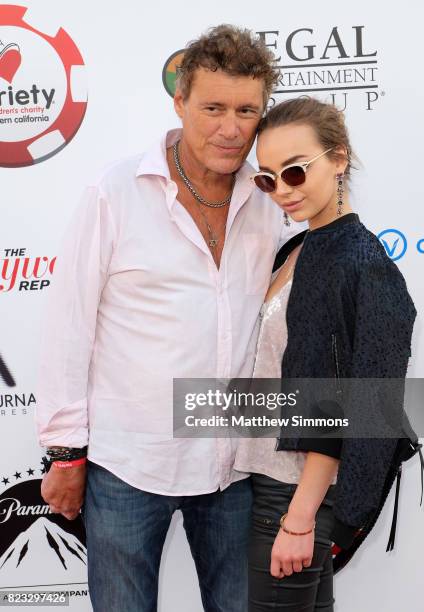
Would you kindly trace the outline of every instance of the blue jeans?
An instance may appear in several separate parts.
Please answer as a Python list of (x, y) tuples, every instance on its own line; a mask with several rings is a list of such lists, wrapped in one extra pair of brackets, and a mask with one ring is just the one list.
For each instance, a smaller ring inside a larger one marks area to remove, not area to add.
[(87, 465), (87, 486), (82, 512), (87, 538), (89, 591), (94, 612), (155, 612), (157, 608), (159, 566), (164, 543), (174, 510), (181, 509), (184, 520), (184, 526), (197, 571), (203, 605), (205, 612), (247, 612), (247, 553), (252, 497), (250, 479), (236, 482), (223, 491), (200, 495), (175, 497), (145, 492), (129, 485), (102, 467), (89, 461)]

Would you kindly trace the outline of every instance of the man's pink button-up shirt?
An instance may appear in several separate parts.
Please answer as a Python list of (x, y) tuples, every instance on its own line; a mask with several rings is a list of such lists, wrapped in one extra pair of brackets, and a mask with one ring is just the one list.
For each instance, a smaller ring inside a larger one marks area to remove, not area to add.
[(36, 417), (40, 445), (88, 446), (88, 457), (134, 487), (150, 492), (169, 495), (195, 495), (222, 489), (246, 475), (232, 471), (237, 439), (225, 438), (173, 439), (173, 378), (220, 378), (249, 377), (252, 373), (258, 327), (258, 315), (269, 283), (274, 257), (279, 245), (300, 229), (295, 226), (285, 227), (281, 210), (248, 179), (254, 169), (246, 162), (238, 172), (227, 221), (226, 238), (219, 271), (196, 224), (178, 200), (177, 186), (170, 178), (165, 151), (179, 136), (180, 130), (173, 130), (149, 153), (114, 164), (87, 191), (69, 229), (55, 269), (43, 337)]

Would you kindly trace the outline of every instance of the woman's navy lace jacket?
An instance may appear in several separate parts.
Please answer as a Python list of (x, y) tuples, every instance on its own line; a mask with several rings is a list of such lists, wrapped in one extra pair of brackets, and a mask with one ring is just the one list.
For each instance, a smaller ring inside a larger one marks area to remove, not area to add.
[[(404, 379), (410, 355), (411, 338), (416, 311), (402, 275), (374, 234), (365, 228), (356, 214), (350, 213), (323, 227), (297, 235), (282, 247), (277, 255), (273, 270), (280, 267), (292, 249), (303, 241), (303, 246), (296, 264), (287, 313), (288, 343), (282, 360), (282, 378), (376, 378)], [(277, 442), (276, 450), (296, 450), (320, 452), (340, 459), (334, 502), (335, 525), (331, 539), (342, 548), (348, 548), (353, 541), (355, 532), (381, 510), (381, 495), (390, 464), (397, 442), (397, 438), (289, 438), (283, 429)]]

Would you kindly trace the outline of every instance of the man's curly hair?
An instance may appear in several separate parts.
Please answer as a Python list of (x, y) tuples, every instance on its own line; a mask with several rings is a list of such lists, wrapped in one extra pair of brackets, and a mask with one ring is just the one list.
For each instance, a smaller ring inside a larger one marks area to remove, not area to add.
[(273, 54), (260, 39), (255, 37), (249, 29), (242, 29), (231, 25), (223, 24), (212, 28), (197, 39), (187, 45), (182, 63), (178, 70), (177, 79), (177, 86), (185, 100), (189, 97), (195, 72), (200, 67), (213, 71), (220, 70), (231, 76), (250, 76), (264, 81), (264, 107), (277, 81), (280, 72), (275, 67)]

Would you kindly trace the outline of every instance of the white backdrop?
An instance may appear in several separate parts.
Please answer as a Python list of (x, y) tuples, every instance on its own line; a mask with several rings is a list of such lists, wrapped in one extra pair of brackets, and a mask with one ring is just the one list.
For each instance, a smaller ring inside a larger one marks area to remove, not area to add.
[[(301, 3), (257, 2), (174, 3), (162, 0), (146, 4), (128, 0), (115, 4), (98, 0), (62, 2), (51, 0), (15, 1), (30, 10), (25, 17), (40, 30), (54, 32), (61, 25), (72, 38), (84, 58), (88, 91), (87, 115), (73, 140), (60, 153), (36, 165), (16, 168), (0, 167), (0, 352), (17, 385), (13, 387), (0, 380), (0, 588), (72, 590), (70, 609), (79, 611), (92, 610), (88, 599), (83, 550), (79, 562), (70, 561), (59, 567), (40, 537), (44, 527), (78, 546), (80, 533), (69, 534), (68, 521), (54, 522), (36, 499), (42, 453), (36, 442), (33, 415), (41, 316), (49, 288), (36, 283), (31, 290), (20, 289), (24, 277), (24, 258), (29, 258), (29, 270), (40, 256), (46, 265), (55, 257), (62, 234), (87, 180), (110, 161), (145, 149), (167, 129), (178, 125), (171, 100), (162, 83), (162, 68), (169, 57), (206, 28), (224, 22), (244, 26), (265, 34), (282, 66), (284, 94), (276, 94), (276, 100), (303, 93), (298, 90), (330, 87), (331, 91), (316, 93), (327, 100), (337, 87), (335, 100), (346, 112), (353, 145), (362, 163), (353, 182), (353, 205), (365, 223), (377, 234), (394, 229), (381, 237), (404, 274), (418, 311), (409, 376), (418, 377), (424, 375), (424, 353), (419, 351), (422, 336), (424, 239), (423, 184), (421, 179), (423, 86), (421, 77), (422, 7), (420, 0), (378, 3), (360, 0), (351, 3), (305, 0)], [(395, 552), (385, 553), (393, 507), (393, 490), (375, 530), (349, 566), (335, 580), (336, 610), (344, 612), (418, 610), (424, 606), (420, 547), (424, 541), (424, 516), (419, 504), (419, 469), (415, 460), (404, 470)], [(198, 612), (202, 609), (193, 565), (183, 531), (181, 516), (175, 516), (167, 539), (161, 571), (159, 612)], [(0, 97), (5, 108), (9, 81), (5, 80), (0, 61)], [(33, 66), (35, 77), (27, 86), (46, 80), (46, 66)], [(313, 72), (332, 74), (333, 85), (309, 84), (320, 79)], [(0, 123), (0, 144), (10, 136), (10, 126)], [(17, 554), (28, 540), (29, 552), (20, 563)], [(1, 16), (5, 3), (0, 3), (0, 43), (16, 42), (2, 39)], [(16, 266), (16, 285), (11, 290), (11, 271)], [(24, 249), (13, 253), (6, 249)]]

